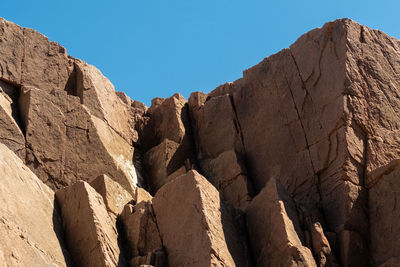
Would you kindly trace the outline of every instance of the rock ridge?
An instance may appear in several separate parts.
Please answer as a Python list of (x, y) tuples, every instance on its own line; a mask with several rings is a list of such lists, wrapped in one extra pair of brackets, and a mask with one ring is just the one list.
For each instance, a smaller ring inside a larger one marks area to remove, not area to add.
[(0, 198), (3, 204), (0, 210), (0, 261), (10, 266), (203, 266), (396, 266), (400, 260), (398, 253), (400, 231), (397, 223), (400, 211), (396, 201), (400, 184), (400, 41), (348, 19), (332, 21), (301, 36), (295, 43), (243, 72), (243, 78), (219, 86), (209, 93), (193, 92), (187, 100), (178, 93), (168, 98), (154, 98), (150, 108), (118, 91), (97, 68), (67, 54), (66, 49), (32, 29), (24, 28), (0, 18), (0, 177)]

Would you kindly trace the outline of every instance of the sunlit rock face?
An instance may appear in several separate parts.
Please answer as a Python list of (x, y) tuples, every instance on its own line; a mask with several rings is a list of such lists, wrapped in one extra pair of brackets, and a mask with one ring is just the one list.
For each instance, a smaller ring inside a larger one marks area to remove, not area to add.
[(178, 93), (166, 99), (155, 98), (149, 108), (114, 89), (112, 83), (96, 68), (67, 54), (66, 49), (37, 32), (0, 19), (0, 201), (0, 262), (6, 266), (347, 266), (400, 266), (398, 246), (400, 210), (396, 200), (399, 193), (400, 129), (400, 41), (347, 19), (330, 22), (301, 36), (294, 44), (245, 71), (241, 79), (220, 86), (208, 93), (193, 92), (188, 100)]

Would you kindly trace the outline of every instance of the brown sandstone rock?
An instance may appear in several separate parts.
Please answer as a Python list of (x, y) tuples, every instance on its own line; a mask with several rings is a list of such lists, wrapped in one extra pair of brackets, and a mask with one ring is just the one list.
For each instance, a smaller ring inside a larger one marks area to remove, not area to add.
[(233, 107), (231, 98), (228, 94), (212, 97), (208, 100), (204, 100), (204, 96), (198, 93), (193, 93), (189, 99), (189, 105), (194, 126), (195, 140), (197, 147), (197, 154), (200, 166), (205, 175), (222, 193), (224, 199), (237, 208), (244, 210), (251, 199), (252, 191), (252, 186), (248, 179), (246, 170), (243, 163), (243, 155), (245, 154), (240, 126), (237, 120), (237, 116)]
[(155, 266), (164, 266), (166, 262), (163, 265), (160, 261), (157, 265), (155, 264), (157, 253), (162, 251), (163, 247), (154, 214), (152, 208), (151, 201), (143, 201), (135, 205), (127, 204), (124, 208), (120, 216), (125, 232), (129, 250), (130, 266), (137, 266), (141, 264), (151, 264)]
[(105, 121), (107, 125), (115, 131), (128, 142), (131, 143), (132, 141), (137, 142), (138, 135), (134, 128), (135, 124), (133, 113), (131, 109), (131, 100), (125, 94), (124, 98), (117, 94), (111, 82), (95, 67), (79, 60), (75, 60), (76, 84), (73, 94), (80, 97), (82, 103), (89, 109), (91, 114)]
[(300, 225), (297, 217), (297, 213), (295, 205), (290, 197), (280, 183), (273, 178), (271, 178), (264, 188), (253, 200), (248, 207), (246, 215), (248, 231), (251, 245), (257, 266), (316, 266), (311, 251), (306, 247), (302, 245)]
[(58, 188), (65, 185), (69, 185), (78, 180), (90, 181), (102, 174), (106, 174), (115, 181), (119, 183), (129, 192), (133, 192), (134, 188), (138, 182), (135, 168), (132, 163), (134, 149), (121, 137), (101, 120), (91, 115), (87, 109), (81, 105), (77, 97), (69, 95), (64, 91), (59, 92), (55, 91), (50, 94), (32, 87), (22, 87), (19, 99), (21, 114), (26, 131), (27, 155), (27, 164), (45, 183), (54, 188)]
[(109, 214), (116, 218), (122, 211), (127, 203), (133, 200), (133, 196), (129, 193), (121, 186), (106, 175), (103, 174), (98, 177), (89, 183), (103, 198), (106, 207)]
[[(399, 241), (400, 231), (400, 227), (398, 222), (400, 218), (400, 208), (398, 204), (398, 200), (400, 189), (400, 168), (396, 167), (390, 172), (384, 175), (369, 191), (369, 206), (371, 254), (372, 266), (395, 266), (388, 263), (391, 259), (400, 256), (400, 245)], [(399, 261), (393, 261), (394, 263)]]
[(318, 266), (340, 266), (337, 262), (336, 258), (333, 254), (331, 247), (328, 240), (323, 231), (323, 229), (320, 223), (316, 222), (311, 225), (311, 231), (312, 249), (316, 259)]
[(224, 199), (238, 209), (245, 210), (251, 200), (249, 190), (251, 187), (248, 180), (246, 170), (241, 161), (237, 157), (239, 156), (232, 149), (221, 153), (215, 159), (201, 161), (201, 167), (206, 176), (209, 177), (210, 182), (215, 185), (217, 189), (221, 192)]
[(90, 185), (85, 182), (80, 181), (68, 187), (56, 191), (56, 197), (61, 209), (67, 244), (72, 257), (75, 264), (79, 266), (125, 266), (125, 262), (120, 252), (117, 239), (117, 232), (115, 224), (108, 214), (102, 196), (97, 193)]
[(366, 186), (374, 183), (370, 175), (374, 169), (384, 165), (400, 155), (399, 140), (396, 136), (399, 128), (399, 99), (397, 90), (400, 86), (399, 69), (400, 44), (398, 40), (391, 38), (376, 30), (372, 30), (346, 19), (327, 23), (323, 28), (313, 30), (299, 38), (291, 47), (267, 58), (257, 65), (245, 71), (242, 79), (218, 88), (209, 94), (206, 103), (227, 93), (233, 98), (233, 105), (241, 131), (246, 155), (247, 169), (251, 171), (251, 177), (257, 190), (261, 189), (269, 177), (280, 177), (281, 184), (301, 203), (320, 203), (326, 217), (327, 231), (334, 231), (337, 235), (338, 240), (336, 244), (342, 255), (353, 255), (339, 260), (344, 266), (363, 265), (367, 264), (367, 250), (368, 221), (366, 212), (367, 200)]
[(21, 27), (13, 23), (0, 18), (0, 40), (2, 40), (0, 48), (0, 77), (4, 80), (19, 85), (24, 85), (35, 86), (49, 92), (53, 90), (63, 90), (65, 88), (73, 67), (72, 61), (68, 56), (65, 49), (55, 42), (50, 42), (47, 37), (31, 29)]
[(20, 127), (18, 124), (17, 108), (15, 105), (16, 98), (18, 93), (18, 89), (10, 85), (0, 81), (0, 120), (1, 124), (0, 131), (0, 142), (4, 144), (21, 158), (21, 159), (25, 160), (25, 139)]
[(148, 170), (147, 175), (148, 180), (147, 182), (152, 190), (152, 192), (155, 192), (171, 179), (177, 176), (169, 176), (177, 170), (184, 164), (187, 159), (187, 153), (181, 149), (182, 147), (177, 143), (168, 139), (164, 139), (160, 144), (150, 149), (145, 155), (144, 159)]
[(241, 239), (237, 230), (233, 219), (224, 205), (220, 200), (218, 191), (203, 177), (195, 171), (190, 171), (185, 175), (183, 175), (163, 186), (157, 193), (153, 200), (153, 206), (161, 236), (168, 255), (168, 260), (169, 266), (250, 266), (245, 239)]
[[(185, 107), (186, 100), (181, 94), (176, 94), (171, 97), (166, 99), (158, 99), (158, 101), (154, 101), (148, 111), (150, 118), (149, 124), (147, 127), (149, 131), (154, 132), (149, 136), (142, 137), (148, 140), (143, 140), (148, 148), (150, 148), (161, 143), (164, 139), (168, 139), (179, 144), (183, 142), (186, 135), (187, 119), (187, 111)], [(152, 140), (151, 137), (155, 137)]]
[(134, 199), (135, 203), (139, 203), (143, 201), (151, 201), (152, 199), (152, 197), (149, 192), (142, 188), (138, 187), (137, 186), (135, 190)]
[(63, 236), (60, 217), (58, 211), (54, 205), (54, 195), (50, 188), (43, 184), (23, 163), (16, 155), (3, 144), (0, 144), (0, 174), (1, 178), (0, 187), (0, 265), (5, 266), (69, 266), (68, 255), (62, 244), (62, 238)]
[[(187, 165), (187, 169), (191, 169), (193, 164), (195, 164), (192, 143), (191, 128), (186, 101), (180, 94), (176, 94), (171, 97), (166, 99), (157, 98), (152, 101), (152, 105), (148, 110), (148, 119), (145, 124), (141, 133), (141, 146), (144, 151), (149, 151), (146, 156), (148, 160), (145, 160), (145, 165), (147, 170), (150, 174), (150, 180), (165, 180), (168, 176), (177, 170), (183, 165)], [(153, 191), (156, 191), (164, 182), (159, 183), (158, 181), (154, 185)], [(161, 178), (154, 177), (154, 173), (161, 173)], [(153, 162), (158, 162), (154, 166)]]

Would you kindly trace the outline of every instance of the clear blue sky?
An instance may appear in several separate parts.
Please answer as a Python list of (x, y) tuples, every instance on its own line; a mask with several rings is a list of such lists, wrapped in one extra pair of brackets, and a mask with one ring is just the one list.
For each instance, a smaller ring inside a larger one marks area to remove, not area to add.
[(67, 1), (41, 0), (35, 1), (1, 0), (0, 16), (22, 26), (35, 29), (67, 48), (68, 53), (98, 67), (113, 83), (117, 90), (124, 91), (132, 98), (144, 102), (147, 106), (154, 97), (167, 97), (178, 91), (187, 98), (192, 91), (210, 91), (220, 84), (240, 78), (243, 70), (256, 64), (264, 58), (290, 45), (302, 34), (327, 22), (339, 18), (347, 17), (373, 28), (377, 28), (395, 37), (400, 38), (400, 0), (386, 1), (350, 1), (314, 1), (198, 0), (119, 0), (111, 1), (71, 0)]

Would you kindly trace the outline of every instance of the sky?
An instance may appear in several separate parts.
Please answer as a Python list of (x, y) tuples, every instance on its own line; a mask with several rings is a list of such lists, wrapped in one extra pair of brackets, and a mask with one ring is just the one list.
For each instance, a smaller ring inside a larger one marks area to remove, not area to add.
[(187, 99), (192, 91), (209, 92), (219, 85), (242, 77), (242, 71), (256, 64), (266, 57), (288, 47), (303, 34), (314, 28), (320, 27), (326, 22), (346, 17), (372, 28), (379, 29), (394, 37), (400, 38), (400, 1), (341, 0), (329, 1), (314, 0), (310, 1), (208, 0), (117, 0), (113, 1), (73, 0), (40, 0), (34, 1), (0, 0), (0, 16), (21, 26), (35, 29), (65, 47), (70, 55), (83, 60), (99, 68), (105, 76), (109, 78), (118, 91), (123, 91), (133, 99), (144, 102), (148, 107), (154, 97), (168, 97), (179, 91)]

